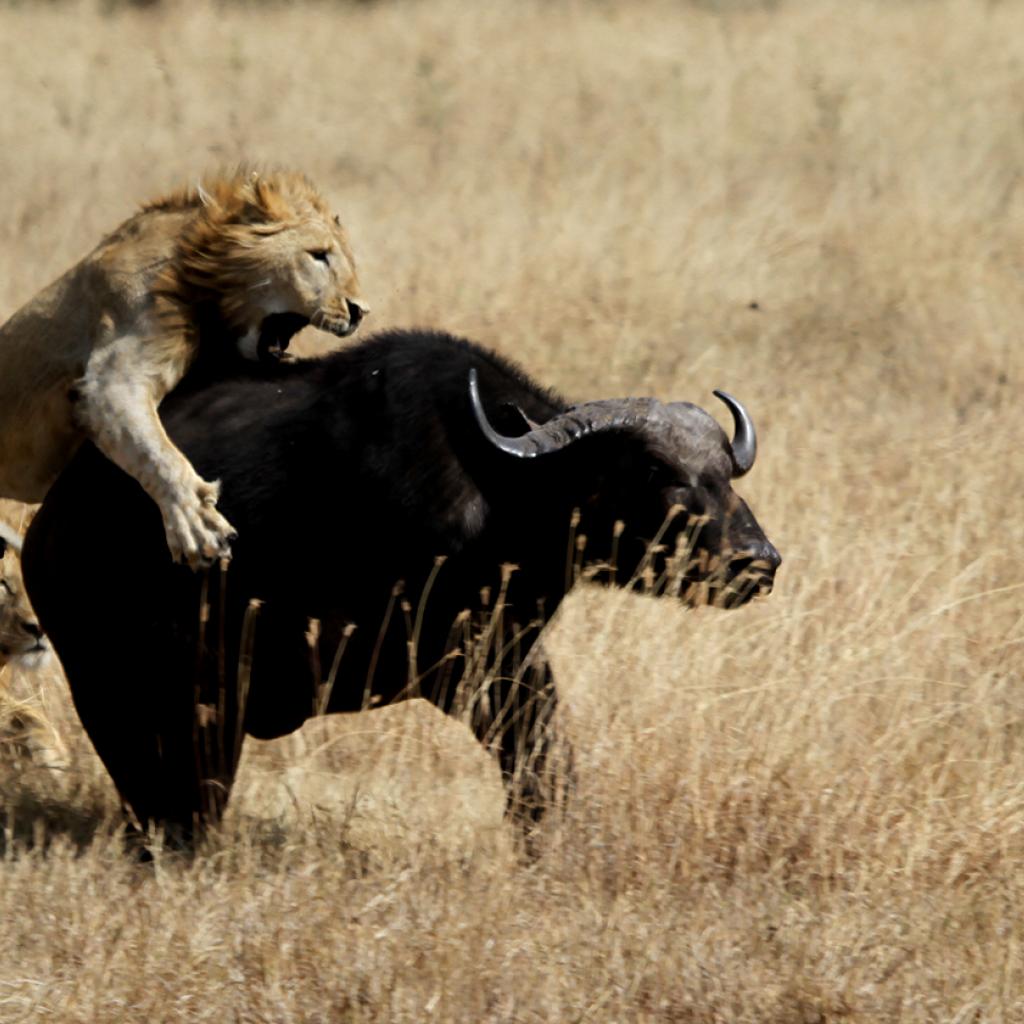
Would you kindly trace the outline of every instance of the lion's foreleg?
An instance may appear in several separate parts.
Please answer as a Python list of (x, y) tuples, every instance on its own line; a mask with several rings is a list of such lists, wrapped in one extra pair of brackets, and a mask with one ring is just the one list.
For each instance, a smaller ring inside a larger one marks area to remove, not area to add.
[(203, 480), (167, 436), (156, 412), (159, 401), (184, 373), (184, 358), (153, 352), (136, 336), (123, 336), (94, 352), (76, 389), (75, 414), (80, 426), (106, 456), (137, 480), (160, 508), (172, 557), (195, 567), (221, 557), (229, 557), (234, 530), (215, 508), (220, 484)]

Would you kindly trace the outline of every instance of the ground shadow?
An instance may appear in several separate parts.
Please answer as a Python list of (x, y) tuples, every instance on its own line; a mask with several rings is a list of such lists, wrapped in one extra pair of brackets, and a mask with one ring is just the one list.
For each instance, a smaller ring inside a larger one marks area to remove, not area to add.
[(45, 853), (56, 843), (69, 846), (78, 854), (84, 853), (96, 839), (112, 835), (123, 825), (123, 819), (111, 802), (99, 793), (73, 792), (54, 794), (50, 785), (48, 793), (35, 786), (30, 774), (26, 779), (0, 779), (0, 858), (31, 851)]

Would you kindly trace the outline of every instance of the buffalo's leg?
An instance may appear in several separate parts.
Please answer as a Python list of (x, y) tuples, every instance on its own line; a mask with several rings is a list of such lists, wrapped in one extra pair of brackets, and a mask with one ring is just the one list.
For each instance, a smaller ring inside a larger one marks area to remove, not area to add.
[[(145, 832), (155, 826), (163, 829), (172, 845), (190, 846), (204, 827), (220, 820), (233, 784), (238, 758), (236, 703), (225, 688), (218, 694), (191, 688), (188, 672), (171, 679), (159, 671), (142, 667), (133, 671), (129, 686), (105, 673), (104, 686), (75, 687), (73, 673), (69, 672), (80, 718), (120, 795)], [(162, 654), (150, 651), (151, 661), (158, 661)], [(112, 714), (115, 703), (121, 709)]]
[(540, 656), (530, 661), (515, 679), (492, 688), (502, 701), (498, 724), (497, 752), (506, 792), (506, 814), (529, 829), (535, 827), (554, 802), (564, 802), (566, 787), (571, 777), (570, 750), (563, 739), (556, 742), (555, 721), (558, 699), (552, 671), (546, 657)]
[(541, 647), (537, 643), (517, 664), (503, 663), (476, 692), (466, 692), (472, 685), (464, 681), (459, 694), (442, 710), (459, 715), (468, 714), (468, 721), (478, 740), (497, 756), (506, 792), (506, 814), (530, 832), (537, 826), (552, 803), (564, 802), (572, 781), (571, 751), (564, 739), (555, 737), (554, 721), (558, 700), (552, 669)]
[[(159, 519), (147, 503), (136, 503), (124, 524), (111, 525), (102, 495), (57, 529), (47, 528), (56, 513), (47, 504), (40, 510), (26, 539), (23, 566), (30, 597), (42, 625), (60, 655), (74, 703), (84, 727), (123, 800), (143, 828), (159, 825), (186, 844), (192, 841), (197, 825), (219, 819), (231, 787), (238, 758), (238, 702), (235, 695), (237, 651), (221, 648), (238, 642), (236, 622), (221, 631), (218, 618), (222, 606), (219, 572), (202, 577), (171, 567), (159, 546)], [(122, 581), (117, 589), (95, 574), (94, 550), (115, 548), (115, 540), (131, 553), (131, 562), (112, 566), (112, 578)], [(117, 643), (102, 645), (95, 639), (109, 634), (116, 623)], [(192, 616), (181, 616), (180, 608), (192, 606)]]
[[(123, 608), (122, 641), (99, 657), (89, 634), (97, 635), (107, 608), (82, 608), (74, 618), (53, 618), (52, 634), (59, 651), (68, 652), (64, 666), (78, 715), (122, 799), (144, 831), (160, 826), (173, 845), (190, 846), (203, 826), (219, 821), (231, 790), (240, 751), (235, 673), (220, 667), (237, 665), (237, 657), (219, 654), (219, 634), (214, 613), (207, 632), (218, 640), (198, 648), (195, 633), (168, 627), (158, 607), (153, 614), (128, 602)], [(68, 629), (82, 635), (65, 638)]]

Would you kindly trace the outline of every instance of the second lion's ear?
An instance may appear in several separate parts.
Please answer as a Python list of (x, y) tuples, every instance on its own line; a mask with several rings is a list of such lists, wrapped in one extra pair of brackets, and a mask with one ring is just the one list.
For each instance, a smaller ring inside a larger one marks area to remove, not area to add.
[(20, 535), (12, 528), (5, 523), (0, 522), (0, 558), (4, 555), (9, 548), (16, 554), (20, 555), (22, 547)]
[(242, 219), (247, 223), (267, 223), (281, 220), (284, 212), (281, 208), (281, 200), (278, 191), (266, 180), (254, 174), (250, 181), (242, 211)]

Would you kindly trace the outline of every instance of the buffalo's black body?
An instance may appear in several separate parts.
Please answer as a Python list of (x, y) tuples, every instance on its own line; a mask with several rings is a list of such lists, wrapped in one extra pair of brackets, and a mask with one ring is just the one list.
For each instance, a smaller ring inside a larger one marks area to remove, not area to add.
[[(317, 710), (348, 711), (422, 694), (448, 713), (454, 710), (476, 627), (492, 620), (490, 682), (469, 704), (468, 717), (481, 740), (496, 748), (513, 804), (539, 814), (555, 686), (535, 640), (571, 583), (571, 537), (587, 535), (587, 559), (616, 559), (619, 582), (630, 580), (672, 505), (682, 503), (706, 514), (696, 547), (737, 559), (719, 581), (747, 573), (731, 604), (769, 587), (778, 558), (747, 508), (729, 487), (729, 441), (704, 413), (711, 432), (683, 454), (643, 420), (594, 431), (541, 458), (518, 458), (494, 447), (475, 418), (466, 378), (476, 369), (483, 408), (497, 432), (512, 438), (565, 413), (566, 403), (481, 347), (440, 334), (396, 331), (316, 361), (242, 370), (222, 381), (187, 380), (160, 410), (169, 434), (204, 478), (222, 480), (220, 507), (239, 532), (229, 571), (198, 575), (169, 561), (158, 511), (135, 482), (91, 449), (84, 449), (48, 495), (25, 541), (24, 572), (32, 602), (64, 665), (80, 717), (123, 797), (143, 824), (159, 821), (188, 836), (196, 823), (217, 818), (229, 795), (244, 732), (264, 739), (292, 732)], [(680, 514), (661, 538), (671, 552), (675, 537), (695, 524)], [(503, 592), (504, 611), (493, 621), (486, 612)], [(319, 637), (310, 641), (310, 619), (319, 620)], [(501, 566), (517, 566), (503, 587)]]

